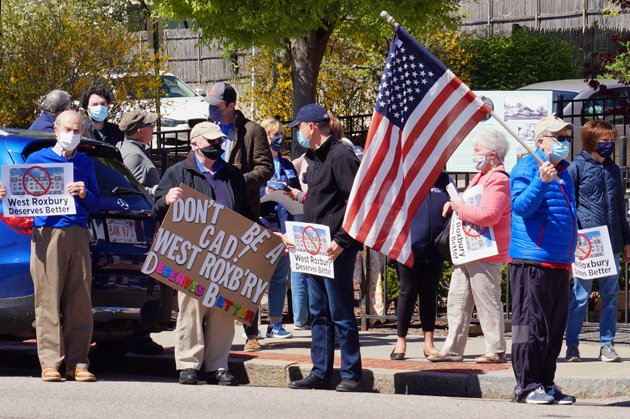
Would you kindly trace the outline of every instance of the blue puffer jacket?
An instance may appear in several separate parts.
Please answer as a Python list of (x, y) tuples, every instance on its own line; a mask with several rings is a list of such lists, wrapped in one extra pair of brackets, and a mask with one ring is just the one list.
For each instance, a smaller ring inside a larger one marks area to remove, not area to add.
[[(512, 217), (511, 228), (511, 240), (508, 254), (512, 259), (516, 259), (559, 264), (569, 264), (573, 262), (577, 236), (577, 226), (573, 182), (567, 168), (569, 164), (563, 160), (556, 166), (559, 176), (565, 184), (561, 185), (555, 180), (545, 183), (540, 179), (538, 165), (533, 156), (529, 155), (518, 162), (510, 174), (511, 184)], [(539, 148), (536, 152), (545, 162), (549, 160)]]
[(622, 184), (620, 169), (610, 158), (605, 159), (602, 165), (591, 154), (583, 150), (573, 161), (568, 170), (574, 182), (577, 210), (578, 224), (581, 229), (607, 225), (610, 237), (613, 252), (617, 253), (623, 250), (624, 245), (630, 244), (630, 227), (626, 220), (626, 209), (624, 197), (624, 188)]

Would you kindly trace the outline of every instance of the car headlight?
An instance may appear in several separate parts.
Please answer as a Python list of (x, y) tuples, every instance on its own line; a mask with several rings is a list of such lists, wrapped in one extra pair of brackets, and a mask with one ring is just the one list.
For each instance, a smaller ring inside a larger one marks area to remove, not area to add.
[(161, 125), (164, 127), (174, 127), (178, 125), (185, 124), (186, 122), (187, 121), (173, 119), (167, 118), (161, 118)]

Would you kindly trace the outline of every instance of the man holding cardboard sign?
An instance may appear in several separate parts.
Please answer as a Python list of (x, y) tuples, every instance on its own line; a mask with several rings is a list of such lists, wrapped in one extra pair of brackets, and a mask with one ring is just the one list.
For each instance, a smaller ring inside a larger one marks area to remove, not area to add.
[[(228, 208), (254, 221), (243, 176), (238, 170), (221, 159), (221, 146), (224, 136), (220, 128), (213, 123), (203, 122), (193, 128), (190, 135), (192, 149), (186, 160), (178, 163), (168, 169), (159, 184), (155, 193), (154, 213), (160, 221), (164, 220), (168, 210), (172, 205), (171, 221), (193, 224), (201, 217), (214, 217), (222, 208)], [(203, 363), (209, 375), (207, 382), (222, 385), (238, 385), (236, 378), (227, 370), (229, 351), (233, 340), (235, 315), (227, 310), (208, 309), (218, 303), (214, 301), (205, 303), (193, 296), (207, 295), (209, 299), (217, 299), (215, 294), (208, 293), (213, 286), (219, 287), (212, 281), (207, 288), (181, 275), (182, 282), (189, 281), (190, 285), (178, 293), (179, 311), (176, 330), (177, 338), (175, 349), (176, 368), (180, 371), (179, 384), (197, 384), (199, 371)], [(199, 246), (188, 241), (188, 255), (200, 255), (197, 260), (207, 260), (213, 256), (209, 239), (203, 238), (214, 233), (213, 222), (200, 222), (196, 237), (203, 236), (198, 240)], [(171, 259), (191, 259), (183, 265), (192, 267), (195, 257), (184, 257), (185, 242), (178, 238), (182, 243), (177, 251), (163, 252), (168, 256), (169, 252), (177, 255)], [(172, 273), (175, 269), (151, 263), (148, 257), (142, 271), (151, 272), (161, 271), (163, 275), (167, 268)], [(214, 201), (188, 198), (183, 184), (199, 192)], [(167, 240), (159, 232), (155, 242)], [(180, 274), (164, 275), (176, 281)], [(203, 207), (204, 211), (195, 211), (194, 205)], [(219, 243), (214, 238), (213, 243)], [(225, 246), (222, 253), (227, 251)]]

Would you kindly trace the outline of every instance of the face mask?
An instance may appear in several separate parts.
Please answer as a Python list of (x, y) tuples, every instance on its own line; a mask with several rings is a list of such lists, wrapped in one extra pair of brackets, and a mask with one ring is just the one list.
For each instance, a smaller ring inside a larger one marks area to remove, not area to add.
[(481, 156), (473, 155), (473, 156), (472, 160), (476, 170), (479, 171), (484, 170), (482, 169), (486, 168), (489, 163), (485, 156)]
[(615, 147), (615, 143), (613, 142), (601, 142), (603, 143), (598, 143), (596, 150), (597, 153), (603, 158), (607, 158), (611, 156), (614, 151)]
[(281, 150), (284, 137), (281, 133), (271, 138), (270, 147), (270, 149), (276, 152), (278, 152)]
[(210, 106), (209, 109), (209, 117), (212, 121), (216, 122), (220, 122), (223, 120), (224, 116), (224, 110), (216, 108), (217, 107)]
[(90, 115), (93, 120), (97, 122), (101, 122), (105, 120), (107, 118), (108, 114), (108, 106), (96, 105), (94, 106), (89, 107)]
[(75, 134), (72, 132), (60, 132), (58, 137), (58, 141), (63, 149), (67, 151), (73, 151), (77, 147), (79, 143), (81, 138), (81, 134)]
[(211, 160), (218, 160), (221, 156), (223, 152), (219, 144), (214, 144), (207, 147), (205, 148), (200, 150), (206, 158), (210, 159)]
[(297, 140), (300, 145), (301, 146), (305, 148), (310, 148), (309, 141), (309, 140), (304, 137), (300, 131), (298, 131), (297, 134)]
[(562, 142), (554, 142), (552, 148), (551, 152), (549, 154), (549, 158), (557, 161), (564, 160), (568, 156), (569, 152), (569, 141), (564, 141)]

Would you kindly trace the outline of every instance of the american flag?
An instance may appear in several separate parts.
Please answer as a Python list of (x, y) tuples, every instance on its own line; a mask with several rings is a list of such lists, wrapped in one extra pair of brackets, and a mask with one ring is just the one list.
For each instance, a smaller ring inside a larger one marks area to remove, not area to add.
[(408, 266), (414, 265), (409, 230), (411, 219), (438, 177), (447, 160), (467, 135), (491, 110), (464, 84), (449, 70), (399, 25), (395, 30), (383, 74), (362, 162), (353, 185), (346, 211), (343, 227), (349, 234), (360, 242), (387, 255)]

